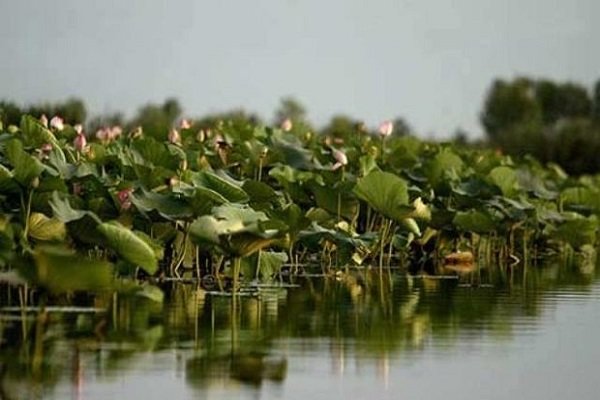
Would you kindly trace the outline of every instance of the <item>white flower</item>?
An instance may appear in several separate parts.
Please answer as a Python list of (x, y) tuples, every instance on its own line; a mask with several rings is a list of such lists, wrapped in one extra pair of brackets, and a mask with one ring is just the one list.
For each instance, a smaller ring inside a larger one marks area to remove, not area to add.
[(335, 170), (348, 164), (348, 160), (346, 154), (343, 152), (339, 150), (335, 149), (333, 149), (332, 154), (334, 158), (337, 162), (333, 165), (332, 170)]
[(81, 124), (77, 124), (73, 126), (73, 127), (77, 134), (82, 134), (83, 132), (83, 126)]
[(391, 135), (393, 131), (393, 122), (388, 120), (383, 122), (379, 125), (379, 135), (383, 137), (386, 137)]
[(192, 126), (191, 122), (189, 120), (185, 119), (182, 119), (180, 123), (180, 129), (190, 129)]
[(50, 121), (50, 127), (51, 127), (59, 131), (62, 131), (64, 128), (64, 123), (63, 119), (58, 116), (54, 116)]
[(180, 142), (180, 135), (178, 131), (174, 128), (172, 128), (168, 135), (168, 141), (171, 143), (176, 144)]
[(291, 120), (288, 118), (281, 123), (281, 129), (286, 132), (288, 132), (293, 128), (293, 124)]
[(40, 118), (40, 122), (43, 126), (47, 128), (48, 126), (48, 120), (45, 114), (42, 114)]

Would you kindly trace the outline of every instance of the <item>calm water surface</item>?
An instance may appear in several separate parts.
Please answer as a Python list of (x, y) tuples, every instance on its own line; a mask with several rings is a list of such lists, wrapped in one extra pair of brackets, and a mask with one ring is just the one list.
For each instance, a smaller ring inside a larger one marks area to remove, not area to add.
[(169, 399), (273, 399), (401, 398), (412, 399), (597, 399), (600, 395), (600, 379), (596, 378), (600, 359), (600, 282), (592, 275), (554, 265), (536, 269), (486, 272), (454, 279), (411, 278), (404, 275), (387, 276), (351, 274), (330, 278), (299, 279), (297, 288), (262, 288), (258, 297), (240, 297), (233, 305), (231, 297), (213, 296), (186, 284), (165, 284), (165, 302), (161, 305), (143, 297), (121, 298), (110, 294), (71, 300), (104, 310), (93, 313), (48, 313), (46, 317), (31, 314), (23, 321), (20, 313), (5, 309), (0, 315), (0, 399), (116, 399), (120, 398)]

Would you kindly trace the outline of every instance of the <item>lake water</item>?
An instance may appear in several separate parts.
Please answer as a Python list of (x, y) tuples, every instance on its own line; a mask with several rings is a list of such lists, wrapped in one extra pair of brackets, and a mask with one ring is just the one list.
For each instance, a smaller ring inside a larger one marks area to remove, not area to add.
[(44, 318), (31, 313), (23, 320), (21, 313), (5, 309), (0, 315), (0, 399), (9, 399), (267, 399), (488, 399), (597, 399), (600, 395), (600, 379), (596, 378), (600, 357), (600, 283), (594, 274), (583, 274), (576, 269), (549, 265), (542, 268), (484, 271), (454, 279), (435, 279), (402, 275), (348, 273), (325, 279), (318, 277), (297, 279), (298, 288), (264, 287), (256, 297), (239, 297), (233, 305), (230, 297), (210, 295), (190, 284), (164, 284), (165, 300), (163, 305), (142, 297), (122, 298), (109, 294), (71, 299), (69, 303), (97, 307), (96, 312), (48, 312)]

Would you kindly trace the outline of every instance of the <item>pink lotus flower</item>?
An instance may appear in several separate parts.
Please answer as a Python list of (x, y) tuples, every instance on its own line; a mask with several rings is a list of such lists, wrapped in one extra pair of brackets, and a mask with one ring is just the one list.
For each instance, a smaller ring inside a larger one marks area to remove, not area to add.
[(110, 141), (116, 140), (118, 138), (122, 135), (122, 129), (121, 127), (116, 125), (116, 126), (111, 127), (106, 129), (108, 132), (107, 136)]
[(48, 120), (45, 114), (42, 114), (39, 120), (42, 125), (47, 128), (48, 126)]
[(288, 132), (293, 128), (293, 124), (291, 120), (292, 119), (286, 118), (281, 124), (281, 129), (286, 132)]
[(83, 152), (87, 145), (87, 140), (84, 134), (82, 133), (78, 133), (73, 142), (73, 144), (75, 148), (78, 152)]
[(53, 147), (51, 143), (45, 143), (37, 150), (40, 159), (44, 160), (49, 158), (49, 155), (50, 153), (53, 149)]
[(108, 142), (110, 139), (110, 131), (106, 128), (100, 128), (96, 133), (96, 138), (103, 142)]
[(388, 120), (383, 122), (379, 125), (379, 135), (383, 137), (386, 137), (391, 135), (393, 131), (393, 122)]
[(131, 199), (131, 194), (133, 193), (133, 189), (131, 188), (125, 188), (127, 189), (123, 189), (117, 193), (117, 197), (119, 201), (122, 210), (126, 210), (130, 208), (132, 204)]
[(77, 134), (82, 134), (83, 132), (83, 126), (81, 124), (77, 124), (73, 126), (73, 127)]
[(179, 132), (174, 128), (172, 128), (168, 135), (168, 141), (173, 144), (177, 144), (179, 143), (181, 138)]
[(182, 119), (180, 123), (180, 129), (189, 129), (193, 126), (192, 125), (190, 121), (186, 119)]
[(58, 116), (54, 116), (50, 121), (50, 127), (55, 129), (59, 131), (62, 131), (64, 128), (64, 123), (63, 119)]
[(333, 149), (332, 154), (334, 158), (337, 162), (333, 165), (332, 170), (336, 170), (348, 164), (348, 160), (346, 154), (343, 152), (339, 150), (335, 149)]

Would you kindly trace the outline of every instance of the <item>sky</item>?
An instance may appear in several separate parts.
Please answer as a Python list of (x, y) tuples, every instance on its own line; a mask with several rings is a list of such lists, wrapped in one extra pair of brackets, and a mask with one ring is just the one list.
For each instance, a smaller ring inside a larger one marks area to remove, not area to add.
[(322, 126), (335, 114), (347, 114), (374, 126), (383, 120), (403, 116), (422, 137), (449, 137), (458, 127), (467, 130), (474, 138), (482, 133), (478, 117), (488, 87), (495, 78), (509, 79), (521, 75), (582, 83), (589, 88), (600, 78), (600, 24), (596, 22), (600, 12), (600, 0), (371, 0), (234, 0), (203, 1), (181, 0), (160, 1), (154, 0), (0, 0), (0, 98), (24, 104), (42, 101), (60, 101), (72, 96), (83, 98), (92, 114), (121, 111), (131, 116), (142, 104), (178, 97), (188, 117), (242, 107), (271, 120), (282, 96), (293, 96), (306, 106), (311, 120)]

